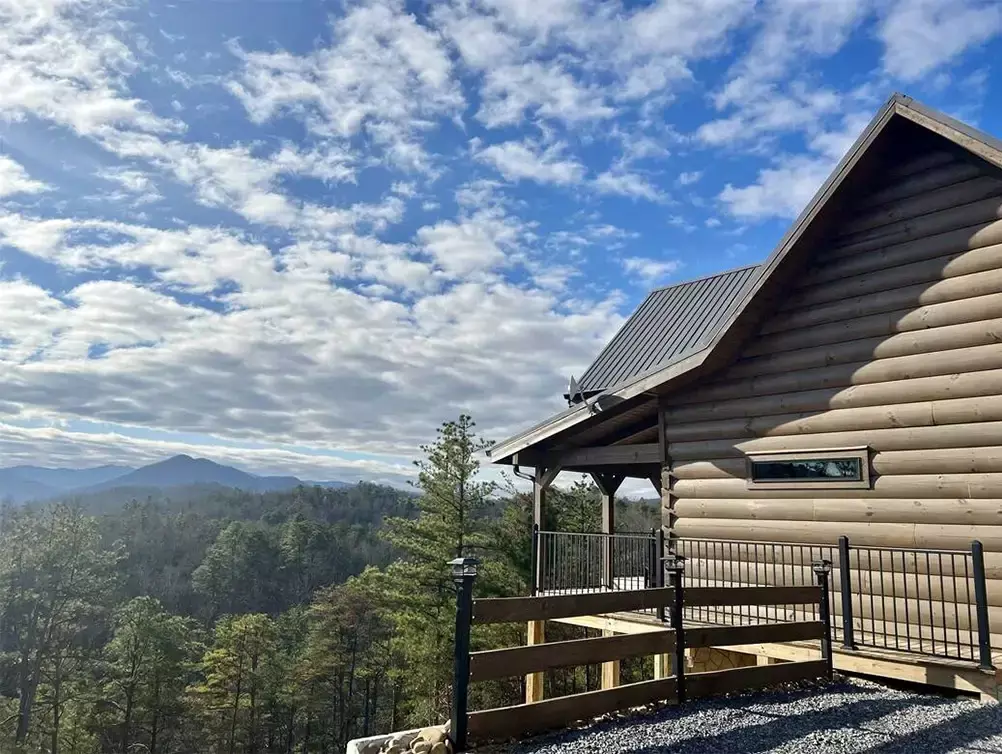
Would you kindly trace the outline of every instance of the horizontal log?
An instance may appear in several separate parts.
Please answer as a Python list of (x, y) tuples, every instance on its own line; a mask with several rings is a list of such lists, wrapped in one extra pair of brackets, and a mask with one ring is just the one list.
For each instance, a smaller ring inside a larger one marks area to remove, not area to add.
[[(773, 568), (787, 566), (807, 570), (815, 560), (826, 559), (839, 566), (839, 555), (836, 543), (839, 535), (835, 533), (836, 538), (825, 544), (803, 544), (765, 540), (750, 543), (751, 536), (738, 540), (695, 539), (683, 538), (677, 540), (679, 551), (686, 556), (687, 562), (718, 559), (739, 562), (761, 563)], [(903, 550), (895, 552), (895, 560), (901, 570), (916, 573), (949, 576), (968, 576), (969, 560), (958, 555), (944, 555), (942, 560), (924, 553)], [(853, 569), (869, 570), (872, 566), (871, 550), (861, 547), (856, 549), (856, 541), (850, 538), (850, 564)], [(1002, 582), (1002, 553), (985, 552), (986, 580)]]
[(728, 458), (715, 458), (703, 460), (681, 461), (672, 465), (672, 474), (676, 480), (711, 479), (723, 479), (732, 478), (747, 479), (747, 460), (743, 455), (738, 457)]
[(981, 223), (985, 223), (1002, 218), (1002, 200), (993, 196), (884, 226), (839, 238), (837, 245), (833, 243), (833, 249), (844, 252), (861, 253), (874, 247), (901, 243), (920, 237), (935, 235)]
[(924, 152), (913, 157), (907, 158), (900, 162), (890, 166), (882, 172), (883, 181), (890, 187), (896, 186), (902, 180), (915, 175), (939, 168), (946, 165), (955, 165), (961, 163), (956, 154), (951, 151), (944, 150)]
[(820, 598), (820, 588), (815, 586), (802, 586), (796, 587), (777, 586), (773, 587), (685, 587), (683, 601), (686, 607), (707, 606), (719, 606), (792, 604), (817, 603)]
[(627, 464), (657, 464), (660, 460), (659, 446), (656, 442), (645, 444), (619, 445), (579, 448), (570, 449), (556, 452), (547, 464), (548, 468), (558, 465), (564, 467), (597, 466), (609, 466)]
[(674, 532), (683, 537), (710, 538), (812, 544), (823, 542), (835, 544), (841, 535), (846, 535), (855, 546), (867, 546), (954, 550), (969, 550), (973, 540), (981, 540), (986, 551), (1002, 553), (1002, 528), (993, 526), (946, 525), (934, 524), (903, 524), (762, 520), (752, 523), (731, 519), (680, 518), (675, 523)]
[(686, 648), (730, 646), (744, 644), (796, 641), (818, 639), (822, 637), (824, 629), (823, 622), (799, 622), (773, 625), (720, 626), (693, 628), (687, 629), (684, 634)]
[(961, 182), (934, 189), (867, 211), (857, 211), (855, 218), (849, 220), (840, 226), (840, 238), (850, 238), (862, 232), (948, 209), (1002, 194), (1002, 182), (992, 175), (982, 174)]
[[(981, 474), (1002, 472), (1002, 455), (997, 447), (977, 447), (973, 448), (948, 448), (931, 450), (889, 451), (871, 454), (871, 467), (875, 474), (897, 476), (937, 474)], [(747, 478), (747, 461), (742, 457), (730, 458), (714, 458), (698, 461), (688, 461), (677, 463), (672, 470), (674, 477), (681, 480), (708, 479)]]
[[(776, 490), (790, 495), (781, 497), (759, 489), (744, 491), (750, 493), (758, 493), (758, 497), (726, 495), (722, 480), (698, 480), (705, 483), (699, 491), (713, 494), (689, 497), (684, 490), (676, 491), (675, 513), (680, 517), (749, 520), (827, 521), (884, 523), (961, 524), (976, 526), (1002, 525), (1002, 492), (995, 498), (975, 499), (960, 499), (935, 496), (936, 477), (927, 481), (927, 497), (859, 497), (861, 490), (855, 490), (857, 497), (828, 495), (824, 490)], [(1002, 489), (1002, 474), (996, 474), (991, 486)], [(824, 498), (793, 497), (799, 493), (802, 497), (811, 494), (826, 494)], [(922, 476), (892, 478), (896, 480), (911, 479), (925, 480)], [(885, 495), (886, 491), (882, 489), (872, 493)], [(852, 493), (854, 490), (838, 490), (839, 493)]]
[(664, 434), (669, 443), (729, 438), (770, 437), (851, 431), (873, 430), (1002, 421), (1002, 394), (979, 397), (926, 401), (888, 405), (803, 412), (711, 421), (672, 424), (665, 427)]
[(779, 310), (784, 311), (812, 306), (900, 288), (916, 284), (957, 277), (1002, 268), (1002, 244), (996, 244), (972, 250), (966, 250), (898, 266), (873, 270), (863, 274), (819, 281), (811, 273), (802, 278), (786, 300), (779, 305)]
[[(945, 560), (954, 559), (945, 570), (955, 570), (956, 574), (932, 574), (939, 566), (939, 555), (926, 554), (927, 562), (913, 561), (905, 551), (865, 550), (858, 551), (858, 566), (850, 566), (851, 594), (906, 596), (917, 599), (956, 602), (966, 605), (974, 601), (973, 573), (970, 558), (960, 555), (941, 557)], [(800, 565), (730, 560), (721, 558), (693, 557), (685, 561), (686, 582), (694, 586), (748, 586), (809, 585), (817, 583), (809, 562)], [(1002, 580), (986, 579), (988, 604), (1002, 607)], [(830, 586), (836, 594), (841, 592), (837, 561)], [(687, 631), (686, 642), (690, 646), (690, 637)], [(916, 565), (924, 566), (920, 572)]]
[(555, 698), (539, 702), (468, 713), (468, 735), (477, 741), (518, 738), (529, 734), (566, 726), (574, 721), (590, 719), (605, 714), (662, 701), (674, 701), (677, 697), (675, 677), (634, 683), (612, 688)]
[(1002, 243), (1002, 221), (990, 220), (943, 233), (917, 237), (897, 244), (867, 243), (858, 248), (851, 247), (840, 250), (827, 249), (821, 254), (816, 254), (806, 274), (805, 281), (814, 284), (889, 268), (918, 261)]
[(891, 451), (874, 454), (872, 460), (872, 469), (879, 474), (900, 475), (939, 473), (944, 474), (981, 474), (1002, 472), (1002, 454), (997, 447), (976, 447), (974, 448), (949, 448), (932, 450)]
[[(792, 352), (767, 359), (758, 360), (753, 373), (738, 377), (740, 372), (750, 372), (751, 368), (739, 369), (741, 363), (723, 374), (728, 379), (693, 390), (690, 395), (692, 403), (748, 396), (767, 395), (825, 389), (989, 370), (1002, 368), (1002, 350), (996, 344), (952, 349), (948, 351), (873, 359), (869, 361), (841, 363), (813, 368), (796, 366), (796, 361), (804, 361), (808, 358), (824, 358), (825, 351), (819, 350), (811, 354)], [(826, 352), (833, 354), (837, 352), (836, 346)]]
[[(775, 488), (760, 486), (748, 489), (746, 480), (740, 478), (680, 480), (673, 485), (673, 495), (679, 499), (700, 498), (724, 500), (731, 499), (735, 501), (735, 507), (744, 506), (747, 500), (756, 499), (782, 501), (811, 499), (820, 496), (839, 500), (875, 498), (904, 499), (912, 501), (918, 515), (918, 502), (943, 503), (948, 499), (1002, 499), (1002, 474), (988, 473), (984, 474), (958, 474), (882, 475), (873, 480), (869, 490), (837, 487), (829, 488), (814, 487), (803, 489)], [(981, 515), (988, 515), (988, 509), (984, 509)], [(830, 520), (823, 518), (803, 520)], [(793, 514), (792, 506), (786, 508)]]
[(476, 624), (511, 622), (522, 622), (650, 609), (672, 604), (673, 590), (669, 588), (657, 588), (627, 591), (616, 591), (569, 595), (476, 599), (474, 603), (472, 621)]
[(926, 169), (908, 178), (896, 180), (886, 188), (871, 193), (856, 205), (861, 210), (877, 207), (940, 188), (962, 182), (983, 174), (982, 168), (971, 163), (957, 161), (930, 169)]
[[(985, 320), (999, 317), (1002, 298), (1002, 270), (988, 270), (959, 277), (884, 291), (879, 295), (867, 294), (837, 301), (779, 313), (766, 322), (760, 330), (761, 335), (774, 335), (764, 341), (767, 345), (753, 343), (748, 355), (820, 344)], [(775, 337), (779, 333), (784, 333), (784, 337)]]
[(470, 653), (470, 681), (493, 680), (548, 670), (555, 668), (576, 666), (672, 652), (675, 647), (675, 634), (671, 631), (657, 631), (639, 634), (630, 634), (547, 643)]
[(700, 698), (739, 691), (764, 688), (775, 685), (828, 676), (827, 662), (823, 660), (806, 661), (786, 662), (772, 665), (750, 666), (709, 672), (686, 674), (686, 698)]
[(854, 409), (947, 399), (971, 398), (1002, 395), (1002, 368), (958, 374), (943, 375), (819, 390), (813, 390), (732, 400), (722, 400), (669, 408), (664, 411), (668, 425), (752, 418), (806, 412), (818, 412), (841, 409)]
[(750, 439), (735, 438), (672, 443), (671, 454), (676, 461), (699, 460), (705, 458), (739, 457), (751, 452), (793, 451), (866, 446), (879, 452), (905, 450), (978, 447), (1002, 444), (1002, 422), (979, 422), (931, 427), (916, 427), (765, 437)]

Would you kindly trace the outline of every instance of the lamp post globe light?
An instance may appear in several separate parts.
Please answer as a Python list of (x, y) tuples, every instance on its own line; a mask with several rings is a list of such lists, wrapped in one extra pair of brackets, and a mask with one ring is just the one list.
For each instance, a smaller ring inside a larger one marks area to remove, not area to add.
[(448, 564), (451, 568), (452, 578), (457, 585), (461, 585), (466, 578), (473, 579), (477, 576), (479, 561), (476, 557), (458, 557), (448, 562)]

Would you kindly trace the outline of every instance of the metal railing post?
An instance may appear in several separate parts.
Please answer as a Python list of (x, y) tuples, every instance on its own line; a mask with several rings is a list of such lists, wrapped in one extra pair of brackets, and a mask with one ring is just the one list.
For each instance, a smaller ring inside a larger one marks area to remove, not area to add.
[(820, 589), (819, 612), (820, 619), (823, 624), (823, 634), (821, 638), (821, 651), (822, 657), (827, 663), (827, 675), (829, 679), (833, 679), (833, 660), (831, 622), (829, 598), (829, 578), (831, 570), (831, 562), (827, 560), (814, 561), (812, 565)]
[(678, 704), (683, 704), (686, 699), (685, 672), (685, 647), (683, 617), (684, 599), (683, 586), (684, 564), (684, 556), (675, 555), (666, 560), (666, 569), (670, 574), (673, 591), (672, 618), (671, 626), (675, 634), (674, 669), (673, 669), (676, 680), (676, 691)]
[(984, 670), (993, 670), (989, 620), (983, 546), (980, 541), (974, 540), (971, 546), (971, 550), (975, 591), (976, 609), (979, 647), (979, 667)]
[(539, 584), (539, 564), (538, 560), (539, 550), (539, 535), (540, 531), (538, 523), (534, 523), (532, 529), (530, 561), (530, 596), (536, 596)]
[[(656, 587), (664, 587), (665, 583), (663, 563), (665, 555), (665, 540), (663, 528), (659, 527), (657, 533), (655, 565), (656, 583)], [(666, 619), (665, 605), (659, 604), (657, 612), (658, 621), (664, 623)]]
[(856, 649), (854, 634), (852, 599), (852, 591), (850, 569), (850, 549), (848, 536), (840, 536), (838, 542), (839, 559), (840, 591), (842, 611), (842, 643), (845, 648)]
[(477, 572), (478, 559), (469, 557), (455, 559), (449, 562), (452, 569), (452, 579), (456, 586), (456, 609), (454, 655), (454, 677), (450, 735), (454, 752), (464, 752), (467, 748), (468, 710), (468, 700), (470, 669), (470, 637), (473, 609), (473, 587)]

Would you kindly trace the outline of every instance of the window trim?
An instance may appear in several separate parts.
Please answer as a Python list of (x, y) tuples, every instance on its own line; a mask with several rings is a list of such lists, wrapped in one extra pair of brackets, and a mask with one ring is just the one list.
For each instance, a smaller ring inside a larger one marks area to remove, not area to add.
[[(807, 490), (830, 489), (871, 489), (871, 482), (869, 448), (865, 446), (822, 449), (746, 452), (746, 477), (747, 489), (762, 490), (781, 490), (802, 489)], [(861, 480), (813, 480), (757, 481), (753, 479), (753, 462), (775, 462), (828, 459), (834, 458), (859, 459), (861, 472)]]

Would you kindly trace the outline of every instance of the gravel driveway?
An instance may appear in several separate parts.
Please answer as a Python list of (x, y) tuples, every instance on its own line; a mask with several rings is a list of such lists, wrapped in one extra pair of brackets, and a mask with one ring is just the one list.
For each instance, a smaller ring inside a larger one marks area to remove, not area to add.
[(855, 752), (959, 752), (1002, 752), (1002, 705), (986, 705), (969, 698), (952, 698), (902, 691), (859, 680), (841, 680), (829, 685), (793, 688), (696, 701), (681, 707), (671, 706), (645, 715), (601, 722), (587, 728), (544, 736), (493, 750), (519, 754), (610, 754), (614, 752), (669, 752), (679, 754), (746, 752), (807, 752), (811, 754)]

